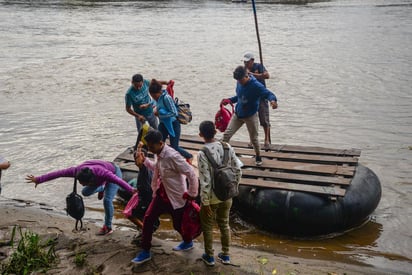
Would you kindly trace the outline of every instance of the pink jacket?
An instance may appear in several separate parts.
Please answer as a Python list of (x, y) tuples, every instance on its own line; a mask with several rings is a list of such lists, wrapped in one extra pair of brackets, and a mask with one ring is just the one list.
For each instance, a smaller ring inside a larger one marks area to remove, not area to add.
[[(175, 150), (166, 144), (165, 145), (161, 153), (157, 157), (157, 162), (152, 161), (148, 158), (145, 159), (144, 165), (150, 170), (154, 171), (151, 185), (152, 187), (154, 197), (156, 196), (156, 192), (161, 182), (162, 182), (173, 209), (178, 209), (185, 206), (186, 201), (183, 197), (183, 195), (186, 191), (192, 197), (197, 197), (199, 183), (193, 167), (187, 163), (185, 159)], [(189, 184), (189, 188), (187, 188), (186, 179), (187, 177)]]

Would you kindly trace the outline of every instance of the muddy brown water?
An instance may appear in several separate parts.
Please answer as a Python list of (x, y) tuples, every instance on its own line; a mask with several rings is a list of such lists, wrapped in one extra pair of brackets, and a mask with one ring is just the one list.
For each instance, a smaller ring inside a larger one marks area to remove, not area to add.
[[(213, 118), (221, 98), (234, 94), (233, 69), (240, 64), (242, 53), (248, 50), (258, 53), (251, 6), (223, 1), (117, 1), (107, 2), (91, 1), (0, 1), (0, 154), (12, 161), (12, 167), (2, 175), (2, 197), (44, 202), (63, 210), (65, 196), (70, 190), (72, 180), (61, 179), (41, 185), (36, 189), (24, 182), (24, 175), (31, 173), (36, 175), (94, 158), (112, 160), (136, 139), (134, 121), (124, 110), (124, 94), (134, 73), (141, 72), (146, 78), (175, 79), (177, 96), (191, 103), (195, 121), (183, 128), (184, 133), (197, 135), (197, 127), (202, 120)], [(373, 170), (381, 180), (383, 193), (381, 201), (370, 222), (357, 229), (342, 235), (317, 239), (296, 239), (265, 233), (237, 220), (232, 221), (235, 244), (283, 254), (372, 265), (392, 273), (406, 273), (412, 269), (411, 207), (412, 177), (412, 49), (412, 2), (408, 0), (343, 0), (300, 5), (282, 5), (258, 4), (258, 11), (264, 62), (271, 75), (268, 85), (279, 98), (279, 109), (271, 112), (272, 143), (362, 149), (360, 162)], [(84, 199), (90, 208), (87, 217), (101, 219), (101, 202), (92, 197)], [(247, 141), (247, 133), (243, 130), (235, 138)], [(166, 226), (159, 234), (169, 234)]]

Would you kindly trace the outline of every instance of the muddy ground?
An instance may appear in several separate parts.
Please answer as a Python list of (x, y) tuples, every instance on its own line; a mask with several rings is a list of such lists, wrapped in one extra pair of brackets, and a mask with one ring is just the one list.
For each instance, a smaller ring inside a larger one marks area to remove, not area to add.
[[(10, 240), (12, 229), (16, 225), (38, 234), (44, 239), (57, 239), (56, 250), (59, 260), (56, 267), (48, 271), (48, 274), (182, 274), (286, 274), (386, 274), (385, 272), (371, 267), (317, 260), (311, 260), (300, 258), (288, 257), (255, 250), (237, 247), (233, 247), (231, 251), (231, 258), (233, 265), (224, 265), (216, 261), (215, 267), (207, 267), (200, 258), (203, 252), (201, 239), (195, 241), (195, 248), (188, 252), (178, 252), (172, 251), (172, 247), (176, 245), (176, 242), (154, 238), (153, 243), (153, 260), (138, 266), (130, 262), (139, 250), (134, 241), (139, 232), (135, 230), (117, 228), (112, 235), (103, 237), (94, 235), (99, 229), (94, 221), (84, 221), (85, 230), (78, 232), (74, 231), (74, 220), (60, 212), (46, 206), (32, 203), (7, 200), (3, 198), (0, 202), (0, 244), (0, 263), (5, 263), (12, 251), (12, 247), (3, 244)], [(84, 265), (78, 268), (75, 263), (75, 258), (82, 253), (86, 255)], [(215, 248), (218, 252), (220, 246), (217, 241)]]

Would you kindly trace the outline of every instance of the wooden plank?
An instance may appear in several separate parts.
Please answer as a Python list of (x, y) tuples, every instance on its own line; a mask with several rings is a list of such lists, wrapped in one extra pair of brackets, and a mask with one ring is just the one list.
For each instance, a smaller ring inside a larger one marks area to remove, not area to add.
[(135, 164), (134, 162), (119, 162), (115, 161), (115, 162), (122, 170), (126, 170), (134, 172), (138, 172), (139, 170), (139, 169)]
[[(307, 163), (291, 162), (272, 160), (263, 159), (263, 164), (258, 168), (275, 169), (279, 169), (285, 171), (295, 171), (301, 173), (312, 173), (334, 175), (353, 176), (356, 167), (350, 166), (346, 167), (335, 165), (327, 165)], [(240, 159), (246, 167), (256, 167), (254, 158), (250, 158), (240, 157)]]
[[(341, 156), (325, 155), (303, 154), (295, 153), (266, 152), (262, 151), (261, 153), (262, 157), (275, 158), (279, 159), (292, 160), (307, 161), (331, 163), (347, 163), (351, 165), (356, 165), (358, 161), (358, 157), (349, 157)], [(182, 141), (180, 144), (183, 148), (198, 150), (204, 146), (202, 141), (198, 140), (193, 142)], [(247, 147), (245, 148), (242, 147), (238, 148), (234, 147), (237, 154), (250, 155), (254, 155), (253, 149)], [(119, 155), (118, 158), (123, 158), (133, 160), (132, 154), (128, 154), (126, 149), (126, 151)]]
[[(355, 171), (358, 160), (356, 156), (347, 151), (341, 154), (333, 155), (338, 150), (332, 149), (314, 147), (292, 146), (278, 148), (278, 152), (261, 152), (264, 162), (262, 166), (256, 167), (254, 159), (250, 157), (243, 157), (255, 155), (253, 149), (247, 147), (247, 142), (232, 142), (238, 155), (242, 155), (241, 160), (245, 165), (241, 184), (269, 188), (273, 188), (322, 194), (332, 196), (344, 196), (345, 190), (338, 186), (348, 186)], [(128, 148), (116, 158), (115, 162), (124, 170), (134, 172), (138, 172), (131, 150)], [(204, 146), (203, 142), (200, 138), (193, 136), (186, 136), (187, 140), (182, 139), (181, 146), (185, 148), (197, 151)], [(333, 185), (331, 186), (322, 186), (324, 185)]]
[(296, 191), (312, 193), (333, 196), (338, 196), (342, 197), (346, 194), (346, 190), (339, 187), (323, 186), (308, 185), (289, 183), (273, 181), (265, 181), (261, 179), (248, 179), (242, 178), (240, 184), (240, 185), (244, 185), (257, 187), (268, 188), (287, 190), (292, 191)]
[[(263, 159), (263, 165), (259, 168), (276, 169), (287, 171), (296, 171), (300, 173), (305, 173), (303, 172), (312, 173), (327, 174), (332, 175), (353, 176), (355, 169), (354, 167), (350, 166), (345, 167), (336, 165), (326, 165), (309, 163), (291, 162)], [(243, 162), (246, 167), (256, 167), (254, 159), (250, 158), (240, 157), (241, 161)], [(126, 151), (117, 157), (117, 159), (122, 159), (134, 162), (133, 156)]]
[[(244, 178), (244, 176), (241, 180), (240, 184), (244, 185), (268, 188), (281, 189), (289, 190), (294, 191), (299, 191), (313, 193), (335, 196), (345, 196), (345, 190), (336, 186), (337, 187), (327, 186), (322, 186), (302, 184), (286, 182), (272, 181), (268, 180), (258, 179)], [(134, 172), (138, 172), (138, 167), (134, 163), (130, 162), (126, 163), (127, 162), (123, 162), (117, 163), (122, 170), (126, 170)]]
[[(359, 157), (361, 153), (361, 150), (353, 148), (351, 149), (337, 149), (320, 147), (310, 146), (287, 145), (271, 144), (271, 151), (283, 152), (296, 153), (321, 154), (335, 156), (350, 156)], [(203, 143), (203, 141), (200, 137), (196, 136), (188, 135), (181, 135), (181, 141), (187, 141), (197, 143)], [(230, 143), (233, 147), (245, 148), (249, 148), (248, 146), (248, 142), (246, 142), (231, 140)]]
[(312, 175), (280, 172), (265, 171), (248, 169), (242, 169), (242, 176), (247, 178), (254, 177), (259, 178), (257, 177), (268, 178), (274, 180), (278, 180), (295, 183), (299, 183), (321, 185), (327, 185), (334, 184), (339, 185), (346, 186), (350, 185), (352, 178), (337, 177)]
[[(342, 164), (357, 165), (359, 159), (355, 157), (342, 157), (326, 155), (303, 154), (297, 153), (292, 153), (268, 152), (262, 151), (261, 154), (262, 157), (275, 158), (279, 160), (302, 161), (306, 161), (322, 163), (333, 163)], [(235, 148), (237, 154), (254, 156), (255, 154), (254, 149)]]
[(132, 154), (127, 150), (117, 156), (116, 159), (120, 159), (124, 160), (131, 161), (134, 163), (134, 158)]
[[(310, 146), (287, 145), (271, 144), (269, 149), (272, 151), (283, 152), (296, 153), (319, 154), (335, 156), (350, 156), (359, 157), (362, 151), (358, 149), (337, 149), (320, 147)], [(248, 144), (244, 142), (234, 141), (229, 143), (239, 147), (248, 148)]]
[[(309, 184), (334, 184), (339, 185), (346, 186), (350, 185), (351, 178), (336, 177), (324, 176), (312, 175), (291, 173), (267, 171), (246, 169), (242, 169), (243, 177), (257, 177), (269, 178), (273, 180), (282, 180), (288, 182), (296, 183), (297, 182)], [(137, 172), (138, 170), (134, 162), (116, 161), (120, 168), (126, 170)]]
[[(279, 160), (302, 161), (307, 161), (321, 163), (333, 163), (355, 165), (358, 163), (358, 158), (354, 157), (335, 156), (325, 155), (304, 154), (292, 153), (268, 152), (262, 151), (261, 154), (262, 157), (275, 158)], [(188, 149), (199, 150), (203, 148), (204, 144), (195, 143), (183, 141), (178, 144), (183, 148)], [(234, 148), (237, 155), (247, 155), (254, 156), (255, 154), (254, 150), (250, 148)]]

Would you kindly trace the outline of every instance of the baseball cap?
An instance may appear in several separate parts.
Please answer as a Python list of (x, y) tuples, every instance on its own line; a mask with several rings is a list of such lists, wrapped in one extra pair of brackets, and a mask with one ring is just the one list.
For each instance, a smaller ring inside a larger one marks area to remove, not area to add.
[(244, 62), (248, 62), (249, 60), (254, 59), (254, 55), (252, 53), (248, 52), (244, 54), (243, 59)]

